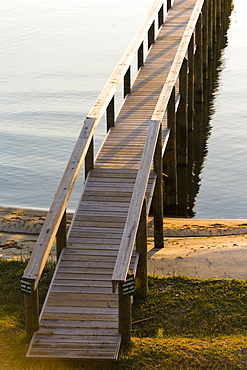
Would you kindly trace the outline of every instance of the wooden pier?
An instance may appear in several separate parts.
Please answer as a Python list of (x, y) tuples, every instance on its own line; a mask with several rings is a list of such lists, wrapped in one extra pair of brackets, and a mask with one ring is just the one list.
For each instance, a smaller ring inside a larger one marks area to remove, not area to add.
[[(156, 0), (134, 38), (87, 116), (28, 265), (22, 279), (22, 291), (25, 295), (26, 323), (27, 333), (31, 340), (27, 356), (39, 357), (117, 360), (121, 343), (129, 344), (131, 329), (131, 300), (134, 279), (136, 283), (136, 296), (144, 296), (147, 292), (147, 218), (151, 205), (154, 222), (155, 248), (163, 248), (163, 206), (176, 207), (183, 210), (188, 206), (185, 180), (188, 175), (189, 132), (195, 131), (197, 127), (195, 110), (197, 105), (207, 101), (206, 87), (209, 83), (209, 65), (217, 56), (222, 36), (225, 32), (230, 11), (230, 0), (178, 0), (167, 2)], [(49, 254), (55, 242), (57, 247), (58, 263), (42, 311), (38, 310), (38, 283)], [(70, 229), (66, 229), (66, 210), (71, 192), (83, 164), (85, 165), (85, 184)], [(94, 157), (94, 134), (96, 126), (105, 112), (107, 125), (105, 139), (95, 159)], [(123, 100), (120, 111), (115, 115), (116, 91), (122, 82), (123, 88)], [(136, 58), (137, 72), (135, 80), (131, 81), (133, 62)], [(164, 205), (164, 167), (168, 176)]]

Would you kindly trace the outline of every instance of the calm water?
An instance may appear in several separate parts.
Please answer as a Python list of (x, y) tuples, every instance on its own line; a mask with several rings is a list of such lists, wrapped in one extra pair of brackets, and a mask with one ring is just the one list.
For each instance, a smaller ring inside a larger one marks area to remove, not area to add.
[(247, 218), (247, 192), (246, 188), (247, 176), (247, 151), (246, 147), (247, 133), (247, 77), (246, 70), (247, 48), (247, 3), (243, 0), (234, 0), (234, 9), (231, 16), (231, 23), (228, 33), (228, 46), (223, 50), (222, 59), (221, 72), (219, 75), (219, 87), (215, 94), (214, 107), (214, 113), (211, 118), (211, 129), (210, 136), (208, 140), (208, 151), (201, 176), (200, 191), (196, 201), (196, 205), (194, 209), (197, 218)]
[[(112, 0), (70, 0), (29, 2), (29, 0), (0, 1), (0, 180), (0, 205), (7, 206), (48, 209), (58, 185), (84, 119), (148, 10), (153, 0), (118, 0), (117, 4)], [(247, 218), (247, 195), (245, 188), (247, 154), (245, 142), (247, 137), (246, 118), (246, 93), (247, 78), (245, 73), (247, 17), (245, 0), (235, 0), (235, 10), (232, 15), (231, 27), (228, 33), (228, 45), (222, 56), (223, 61), (218, 90), (215, 94), (214, 107), (215, 112), (210, 123), (211, 129), (208, 145), (208, 152), (201, 175), (200, 189), (194, 210), (198, 218)], [(70, 208), (75, 207), (80, 190), (78, 184)], [(98, 146), (100, 137), (104, 134), (102, 130), (98, 135)]]

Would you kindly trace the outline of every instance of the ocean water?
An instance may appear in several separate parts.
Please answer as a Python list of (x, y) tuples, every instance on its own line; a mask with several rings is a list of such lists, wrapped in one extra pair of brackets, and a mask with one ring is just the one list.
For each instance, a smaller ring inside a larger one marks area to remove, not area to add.
[[(0, 0), (0, 205), (5, 206), (48, 209), (50, 205), (82, 125), (83, 121), (118, 61), (131, 40), (153, 1), (149, 0), (120, 0), (116, 2), (112, 0), (62, 0), (31, 2), (27, 0), (18, 1), (14, 0), (8, 1)], [(246, 138), (247, 134), (246, 121), (246, 50), (247, 12), (244, 0), (235, 0), (235, 9), (232, 14), (230, 28), (228, 32), (228, 45), (223, 52), (221, 70), (219, 76), (219, 88), (215, 93), (213, 114), (210, 123), (211, 128), (207, 146), (208, 151), (200, 178), (200, 190), (197, 196), (194, 209), (196, 218), (246, 218), (247, 211), (246, 174)], [(84, 177), (80, 175), (70, 205), (70, 209), (75, 208)], [(96, 138), (96, 150), (105, 129), (102, 125)]]

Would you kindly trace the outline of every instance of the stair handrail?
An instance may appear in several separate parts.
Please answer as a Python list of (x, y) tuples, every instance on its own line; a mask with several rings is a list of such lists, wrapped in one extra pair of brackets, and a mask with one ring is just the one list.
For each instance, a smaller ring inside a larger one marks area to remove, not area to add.
[(136, 236), (139, 224), (140, 217), (149, 177), (155, 152), (157, 141), (161, 126), (161, 121), (149, 119), (149, 125), (143, 152), (134, 187), (123, 233), (117, 258), (112, 276), (112, 282), (113, 292), (115, 292), (116, 284), (125, 282), (128, 273)]
[(180, 41), (177, 52), (174, 59), (165, 83), (160, 94), (159, 98), (154, 110), (152, 117), (153, 120), (162, 120), (164, 116), (173, 88), (179, 76), (179, 74), (184, 58), (186, 55), (191, 37), (194, 31), (205, 0), (197, 0), (193, 10), (189, 21), (186, 27), (183, 35)]

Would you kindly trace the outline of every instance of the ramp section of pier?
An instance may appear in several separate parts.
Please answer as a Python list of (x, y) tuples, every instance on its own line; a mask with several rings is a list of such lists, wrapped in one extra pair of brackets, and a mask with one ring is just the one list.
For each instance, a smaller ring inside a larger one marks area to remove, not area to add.
[[(69, 235), (68, 244), (62, 253), (45, 303), (41, 314), (40, 327), (33, 337), (28, 354), (29, 357), (84, 358), (104, 359), (113, 360), (117, 358), (121, 340), (121, 336), (118, 330), (118, 293), (112, 293), (112, 276), (126, 219), (137, 172), (136, 170), (108, 170), (96, 169), (91, 171)], [(155, 174), (151, 173), (146, 195), (151, 201), (155, 180)], [(136, 254), (133, 252), (133, 258), (130, 268), (133, 273), (136, 269)]]

